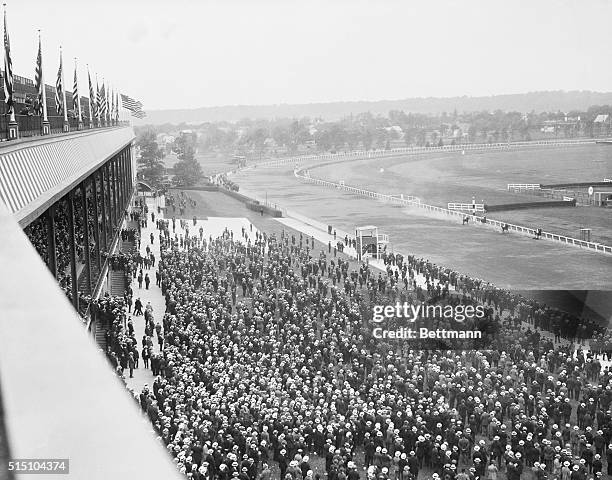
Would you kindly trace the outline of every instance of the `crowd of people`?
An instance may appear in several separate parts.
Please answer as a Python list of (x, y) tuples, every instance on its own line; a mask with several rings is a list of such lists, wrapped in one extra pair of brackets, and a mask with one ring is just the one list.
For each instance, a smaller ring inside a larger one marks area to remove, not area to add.
[[(415, 257), (385, 256), (386, 274), (315, 249), (311, 241), (291, 235), (268, 235), (244, 228), (240, 237), (227, 230), (221, 238), (206, 238), (193, 222), (192, 235), (177, 235), (175, 221), (157, 220), (162, 256), (157, 264), (167, 308), (161, 326), (145, 308), (146, 333), (141, 345), (157, 356), (153, 380), (137, 397), (178, 467), (189, 479), (310, 480), (326, 475), (330, 479), (412, 480), (421, 477), (446, 480), (483, 478), (587, 480), (612, 473), (611, 373), (592, 352), (584, 356), (572, 341), (591, 336), (609, 338), (607, 331), (590, 321), (583, 321)], [(372, 302), (390, 302), (396, 299), (429, 301), (444, 304), (461, 301), (486, 305), (487, 318), (498, 325), (490, 347), (484, 350), (420, 350), (373, 338), (367, 314)], [(116, 367), (122, 372), (138, 361), (138, 341), (130, 327), (129, 304), (121, 298), (109, 343)]]
[[(75, 252), (78, 272), (80, 265), (85, 265), (85, 248), (89, 249), (90, 258), (94, 260), (96, 253), (96, 247), (94, 229), (98, 228), (100, 237), (106, 234), (110, 236), (110, 218), (107, 218), (107, 223), (102, 221), (101, 207), (102, 201), (100, 188), (98, 191), (98, 216), (96, 220), (93, 199), (90, 191), (88, 195), (87, 208), (87, 216), (83, 210), (83, 193), (82, 189), (75, 189), (74, 194), (74, 218)], [(63, 198), (54, 208), (55, 256), (58, 283), (72, 302), (72, 282), (70, 266), (71, 262), (70, 243), (70, 237), (67, 198)], [(42, 215), (23, 229), (25, 233), (41, 258), (47, 265), (49, 264), (48, 247), (48, 228), (46, 215)], [(87, 292), (78, 291), (81, 314), (85, 314), (91, 298)], [(87, 220), (89, 235), (89, 246), (85, 246), (85, 218)], [(122, 232), (132, 238), (138, 233), (135, 229), (127, 229)], [(100, 252), (103, 258), (106, 258), (107, 254), (100, 244)], [(106, 224), (109, 232), (105, 232), (104, 228)]]
[(187, 208), (195, 208), (197, 205), (197, 201), (187, 195), (181, 190), (176, 196), (171, 193), (166, 193), (165, 200), (167, 208), (171, 208), (173, 214), (179, 213), (180, 217), (184, 215)]
[[(142, 203), (130, 213), (138, 228), (122, 230), (121, 240), (138, 243), (138, 251), (109, 256), (111, 268), (124, 270), (130, 281), (122, 298), (106, 295), (92, 303), (93, 314), (107, 325), (107, 355), (119, 376), (132, 376), (136, 368), (151, 369), (154, 379), (136, 397), (180, 470), (191, 480), (313, 480), (325, 476), (331, 480), (415, 480), (419, 478), (451, 480), (547, 478), (562, 480), (589, 480), (612, 474), (612, 374), (604, 362), (612, 358), (612, 335), (594, 320), (582, 319), (414, 256), (383, 254), (386, 272), (376, 273), (369, 265), (331, 254), (331, 244), (317, 252), (313, 239), (297, 234), (270, 235), (244, 228), (239, 236), (227, 230), (220, 238), (207, 237), (197, 220), (160, 219)], [(372, 337), (371, 313), (372, 305), (398, 302), (484, 305), (488, 323), (495, 326), (485, 349), (433, 349), (431, 345), (400, 343)], [(150, 304), (144, 305), (135, 289), (148, 288), (154, 272), (166, 301), (166, 312), (154, 312)], [(57, 209), (58, 271), (66, 272), (69, 263), (66, 213)], [(39, 220), (25, 230), (42, 258), (46, 258), (46, 226)], [(167, 206), (181, 215), (198, 203), (183, 193), (167, 197)], [(138, 231), (150, 221), (157, 227), (161, 247), (158, 260), (152, 249), (154, 237), (141, 239)], [(136, 338), (135, 321), (144, 321), (144, 337)], [(145, 255), (139, 253), (141, 240), (147, 244)], [(354, 240), (346, 237), (343, 245), (354, 245)], [(62, 273), (63, 287), (70, 277)]]

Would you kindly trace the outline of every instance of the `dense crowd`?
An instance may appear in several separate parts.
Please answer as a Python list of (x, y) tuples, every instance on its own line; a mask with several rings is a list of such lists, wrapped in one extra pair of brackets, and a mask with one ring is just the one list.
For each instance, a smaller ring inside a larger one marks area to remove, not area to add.
[(177, 213), (181, 216), (184, 215), (187, 208), (195, 208), (197, 205), (197, 201), (185, 194), (181, 191), (176, 196), (171, 193), (166, 194), (165, 199), (167, 209), (172, 209), (172, 213), (173, 215)]
[[(506, 477), (511, 480), (527, 477), (583, 480), (612, 473), (612, 377), (593, 354), (576, 354), (573, 344), (565, 340), (609, 335), (592, 321), (577, 322), (573, 317), (415, 257), (387, 256), (387, 275), (314, 250), (314, 244), (292, 235), (270, 236), (244, 229), (240, 238), (227, 231), (220, 239), (206, 238), (193, 222), (192, 235), (176, 235), (175, 221), (157, 220), (162, 250), (158, 266), (166, 307), (162, 326), (147, 318), (143, 349), (157, 337), (159, 350), (153, 383), (142, 390), (138, 399), (181, 471), (192, 479), (249, 480), (277, 478), (277, 468), (282, 480), (313, 480), (323, 473), (333, 480), (367, 478), (411, 480), (421, 476), (445, 480)], [(488, 320), (497, 326), (489, 347), (484, 350), (415, 350), (372, 337), (368, 313), (372, 303), (396, 300), (485, 304)], [(138, 344), (124, 309), (118, 314), (110, 344), (119, 369), (129, 368), (138, 356)]]

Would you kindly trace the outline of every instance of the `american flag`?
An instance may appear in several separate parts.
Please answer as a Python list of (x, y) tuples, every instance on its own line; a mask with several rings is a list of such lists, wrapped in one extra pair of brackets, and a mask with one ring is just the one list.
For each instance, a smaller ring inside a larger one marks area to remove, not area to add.
[(97, 115), (96, 110), (96, 106), (95, 93), (91, 79), (91, 77), (88, 69), (89, 94), (90, 99), (89, 97), (90, 113), (89, 111), (90, 118), (93, 122), (93, 118)]
[(119, 101), (118, 94), (119, 93), (115, 92), (115, 118), (117, 122), (119, 119)]
[(35, 106), (35, 112), (38, 116), (43, 114), (43, 90), (44, 86), (43, 82), (42, 59), (42, 53), (41, 40), (39, 37), (39, 46), (36, 64), (35, 75), (35, 83), (37, 94), (37, 102)]
[(75, 63), (74, 79), (73, 88), (72, 98), (73, 100), (73, 108), (77, 113), (77, 117), (80, 112), (78, 94), (79, 96), (78, 89), (77, 70), (76, 61)]
[(62, 115), (64, 106), (63, 103), (63, 84), (62, 80), (63, 76), (63, 64), (61, 50), (60, 53), (60, 62), (58, 71), (57, 76), (56, 83), (55, 102), (58, 115)]
[(142, 118), (146, 117), (146, 113), (142, 109), (142, 103), (139, 101), (137, 101), (127, 95), (121, 94), (121, 102), (123, 107), (131, 111), (131, 115), (138, 118)]
[(8, 113), (10, 114), (14, 113), (13, 86), (13, 77), (12, 62), (10, 54), (10, 41), (7, 26), (6, 9), (4, 12), (4, 46), (5, 50), (4, 65), (4, 91), (5, 101), (8, 107)]
[(100, 113), (102, 118), (104, 119), (106, 118), (107, 110), (107, 101), (104, 82), (101, 87), (100, 96)]
[(101, 113), (101, 99), (100, 90), (98, 82), (96, 77), (96, 92), (95, 105), (96, 115), (98, 119), (100, 119)]

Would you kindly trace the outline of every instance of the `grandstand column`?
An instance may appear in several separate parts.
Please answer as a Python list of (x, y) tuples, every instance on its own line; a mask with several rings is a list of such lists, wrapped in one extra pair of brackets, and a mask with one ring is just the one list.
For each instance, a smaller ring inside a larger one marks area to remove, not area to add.
[(102, 228), (103, 236), (102, 234), (104, 252), (105, 250), (108, 254), (108, 241), (107, 218), (107, 214), (105, 186), (105, 178), (104, 167), (99, 169), (100, 183), (100, 198), (101, 202), (100, 204), (101, 210), (102, 224)]
[(83, 241), (85, 265), (85, 273), (89, 290), (92, 291), (92, 285), (91, 281), (92, 277), (91, 272), (91, 267), (89, 233), (89, 225), (88, 220), (89, 220), (87, 196), (86, 182), (82, 182), (80, 186), (82, 194), (83, 229)]
[(91, 185), (93, 204), (94, 231), (94, 235), (96, 258), (96, 264), (100, 275), (102, 270), (100, 242), (99, 221), (98, 196), (97, 182), (95, 174), (90, 178)]
[(127, 204), (130, 199), (130, 192), (128, 191), (129, 187), (128, 183), (127, 162), (127, 157), (125, 149), (121, 153), (121, 173), (123, 177), (123, 190), (125, 193), (125, 202), (124, 207), (127, 208)]
[(113, 201), (111, 191), (111, 184), (112, 182), (110, 172), (111, 172), (110, 165), (109, 161), (105, 166), (106, 186), (108, 201), (107, 209), (108, 213), (107, 235), (108, 249), (108, 253), (110, 253), (111, 244), (113, 237), (113, 226), (114, 222), (113, 217)]
[(55, 214), (55, 205), (50, 206), (45, 215), (46, 216), (47, 232), (47, 247), (48, 267), (51, 272), (56, 279), (57, 277), (57, 268), (56, 245), (56, 237), (54, 216)]
[(134, 186), (133, 178), (132, 165), (132, 147), (131, 145), (127, 147), (126, 146), (126, 151), (128, 178), (129, 188), (130, 194), (133, 190)]
[(129, 192), (129, 184), (127, 174), (126, 162), (125, 153), (123, 153), (122, 158), (121, 166), (122, 180), (124, 192), (124, 210), (126, 210), (129, 206), (130, 197)]
[(131, 198), (131, 184), (129, 170), (129, 150), (126, 148), (124, 151), (124, 175), (126, 191), (126, 209), (128, 205), (129, 207), (129, 202)]
[(122, 153), (122, 160), (121, 164), (122, 180), (124, 192), (124, 210), (128, 208), (129, 202), (129, 198), (130, 200), (128, 189), (128, 183), (126, 166), (126, 162), (125, 149)]
[(126, 187), (125, 174), (123, 158), (123, 152), (120, 152), (118, 160), (118, 166), (119, 174), (121, 185), (121, 191), (122, 199), (121, 203), (122, 211), (122, 218), (126, 208), (126, 202), (127, 196)]
[(125, 187), (125, 182), (123, 166), (123, 151), (120, 151), (117, 156), (117, 162), (119, 182), (119, 187), (121, 200), (120, 205), (123, 211), (125, 209), (125, 200), (126, 196)]
[(75, 309), (79, 309), (78, 287), (77, 268), (76, 245), (75, 223), (74, 206), (74, 190), (71, 190), (68, 196), (68, 220), (69, 240), (70, 258), (71, 280), (71, 289), (72, 301)]
[(117, 155), (114, 162), (115, 166), (116, 177), (117, 191), (117, 202), (118, 200), (117, 209), (117, 222), (119, 225), (122, 219), (123, 211), (123, 198), (124, 198), (122, 186), (122, 178), (120, 169), (119, 158)]
[(110, 161), (110, 166), (112, 174), (112, 183), (113, 205), (113, 210), (112, 208), (113, 216), (112, 228), (113, 234), (114, 239), (114, 232), (116, 227), (117, 227), (119, 215), (119, 210), (117, 188), (117, 177), (115, 168), (116, 164), (115, 159)]

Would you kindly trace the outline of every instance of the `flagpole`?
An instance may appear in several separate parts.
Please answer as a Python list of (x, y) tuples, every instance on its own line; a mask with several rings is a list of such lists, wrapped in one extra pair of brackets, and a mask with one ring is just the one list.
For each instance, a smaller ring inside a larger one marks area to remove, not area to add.
[(93, 115), (94, 109), (94, 103), (95, 99), (94, 99), (92, 94), (93, 88), (91, 82), (91, 78), (89, 69), (89, 65), (87, 64), (88, 81), (89, 93), (89, 129), (94, 128), (94, 113)]
[(105, 106), (106, 104), (105, 112), (106, 116), (107, 126), (111, 126), (110, 118), (109, 93), (109, 86), (108, 83), (105, 89)]
[(19, 130), (15, 115), (14, 100), (13, 96), (14, 94), (14, 88), (12, 68), (12, 62), (10, 56), (10, 44), (7, 26), (6, 3), (3, 3), (4, 9), (4, 59), (5, 66), (4, 79), (5, 101), (8, 100), (7, 92), (10, 97), (9, 112), (10, 116), (8, 126), (8, 140), (19, 138)]
[(50, 132), (50, 124), (48, 120), (46, 90), (42, 65), (42, 43), (40, 29), (39, 30), (39, 49), (41, 58), (40, 63), (40, 82), (41, 86), (42, 108), (42, 112), (43, 116), (42, 123), (42, 134), (47, 136)]
[(80, 95), (78, 89), (77, 63), (77, 59), (76, 57), (74, 58), (75, 62), (75, 83), (74, 87), (76, 87), (78, 115), (78, 130), (82, 130), (83, 128), (83, 124), (81, 108), (81, 104)]
[(114, 103), (112, 90), (113, 89), (109, 88), (110, 94), (110, 100), (109, 117), (109, 121), (111, 126), (115, 125), (114, 124), (113, 119), (113, 113)]
[(105, 100), (105, 82), (103, 77), (102, 79), (102, 83), (100, 95), (100, 100), (99, 104), (100, 114), (101, 125), (106, 126)]
[(107, 93), (108, 85), (106, 81), (103, 81), (103, 100), (104, 112), (103, 110), (104, 118), (104, 122), (105, 126), (109, 126), (108, 123), (108, 97)]
[(70, 126), (68, 120), (67, 111), (66, 98), (65, 91), (66, 93), (65, 79), (63, 65), (63, 59), (62, 48), (60, 45), (60, 64), (61, 74), (62, 96), (62, 102), (64, 122), (63, 129), (64, 132), (70, 132)]
[(101, 107), (100, 96), (99, 87), (97, 75), (96, 73), (96, 109), (97, 125), (99, 129), (101, 126), (101, 115), (100, 108)]

